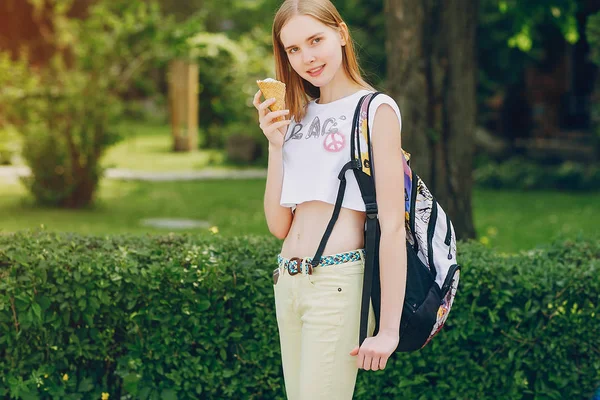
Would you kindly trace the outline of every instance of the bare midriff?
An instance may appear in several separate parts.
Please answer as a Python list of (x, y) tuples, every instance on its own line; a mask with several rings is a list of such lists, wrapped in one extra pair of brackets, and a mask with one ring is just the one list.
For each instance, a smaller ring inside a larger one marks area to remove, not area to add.
[[(314, 256), (318, 248), (327, 226), (333, 214), (334, 205), (320, 201), (309, 201), (297, 205), (290, 230), (282, 246), (281, 255), (286, 258), (298, 257), (305, 258)], [(364, 244), (364, 228), (366, 213), (346, 208), (342, 208), (322, 255), (330, 255), (363, 248)]]

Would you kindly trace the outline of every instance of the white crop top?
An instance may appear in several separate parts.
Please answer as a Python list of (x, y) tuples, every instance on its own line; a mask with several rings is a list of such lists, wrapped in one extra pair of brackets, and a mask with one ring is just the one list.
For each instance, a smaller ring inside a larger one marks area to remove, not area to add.
[[(373, 92), (369, 90), (361, 90), (353, 94), (326, 104), (318, 104), (315, 99), (308, 104), (306, 115), (299, 123), (292, 120), (288, 126), (283, 147), (283, 181), (280, 205), (295, 210), (296, 205), (308, 201), (317, 200), (332, 204), (335, 204), (340, 182), (338, 175), (343, 167), (350, 159), (350, 140), (354, 113), (359, 100), (364, 95)], [(350, 169), (346, 174), (347, 184), (342, 205), (343, 207), (359, 211), (366, 211), (354, 173)], [(396, 102), (390, 97), (384, 94), (379, 94), (373, 99), (369, 108), (369, 131), (372, 137), (378, 133), (372, 130), (376, 110), (382, 104), (389, 104), (396, 113), (401, 128), (401, 114)], [(361, 148), (366, 149), (366, 143), (360, 134)]]

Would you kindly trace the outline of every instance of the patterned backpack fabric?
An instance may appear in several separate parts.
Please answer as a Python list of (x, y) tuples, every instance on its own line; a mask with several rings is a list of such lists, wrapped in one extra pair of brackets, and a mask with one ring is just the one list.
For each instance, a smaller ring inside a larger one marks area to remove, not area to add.
[[(405, 197), (404, 204), (406, 218), (407, 278), (404, 305), (399, 329), (400, 341), (396, 351), (415, 351), (426, 345), (443, 326), (451, 309), (458, 285), (460, 274), (460, 267), (456, 259), (456, 239), (453, 226), (448, 216), (420, 178), (410, 167), (410, 154), (403, 151)], [(361, 319), (359, 336), (361, 345), (367, 335), (367, 327), (369, 303), (372, 303), (376, 319), (375, 335), (379, 328), (381, 293), (379, 270), (379, 253), (380, 229), (376, 199), (374, 176), (375, 172), (371, 165), (372, 153), (368, 128), (368, 113), (370, 103), (380, 92), (364, 95), (358, 103), (353, 120), (353, 128), (351, 138), (351, 161), (344, 166), (339, 175), (340, 185), (334, 212), (312, 263), (316, 266), (319, 261), (340, 211), (346, 184), (345, 173), (349, 170), (353, 170), (366, 206), (367, 219), (365, 230), (365, 248), (366, 256), (361, 309)]]

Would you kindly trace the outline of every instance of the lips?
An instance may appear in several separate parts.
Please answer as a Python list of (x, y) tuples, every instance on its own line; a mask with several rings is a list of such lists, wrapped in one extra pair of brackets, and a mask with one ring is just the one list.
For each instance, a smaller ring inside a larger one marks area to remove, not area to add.
[(311, 75), (311, 76), (315, 76), (319, 75), (322, 70), (324, 69), (325, 65), (323, 65), (321, 66), (307, 71), (307, 73)]

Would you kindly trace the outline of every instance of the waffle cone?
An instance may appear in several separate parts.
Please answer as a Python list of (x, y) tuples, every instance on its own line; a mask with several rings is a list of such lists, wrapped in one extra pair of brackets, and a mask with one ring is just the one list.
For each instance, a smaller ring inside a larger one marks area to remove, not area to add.
[[(269, 106), (271, 111), (277, 111), (285, 109), (285, 95), (286, 87), (285, 83), (276, 80), (271, 79), (267, 80), (258, 80), (257, 83), (265, 99), (276, 98), (276, 102)], [(276, 118), (275, 121), (280, 121), (285, 118), (281, 117)]]

